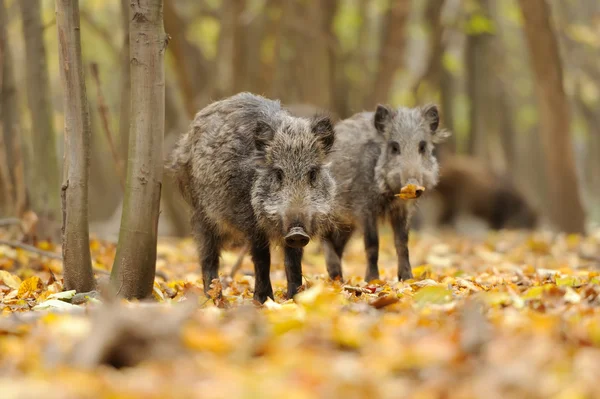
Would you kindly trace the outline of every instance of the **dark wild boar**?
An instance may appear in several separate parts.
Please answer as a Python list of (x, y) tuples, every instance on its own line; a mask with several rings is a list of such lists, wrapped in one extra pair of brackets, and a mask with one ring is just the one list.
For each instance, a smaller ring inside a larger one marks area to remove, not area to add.
[[(450, 133), (439, 128), (440, 119), (437, 106), (429, 105), (422, 107), (393, 109), (379, 104), (375, 112), (360, 113), (337, 124), (335, 128), (336, 140), (332, 154), (332, 171), (338, 185), (336, 199), (336, 229), (326, 236), (323, 243), (329, 277), (342, 278), (341, 260), (344, 249), (356, 227), (362, 228), (368, 263), (365, 280), (379, 279), (378, 262), (379, 245), (378, 232), (378, 220), (387, 218), (392, 224), (398, 258), (398, 279), (412, 279), (408, 248), (409, 222), (417, 199), (424, 191), (433, 189), (438, 179), (438, 162), (432, 153), (434, 146), (449, 137)], [(416, 188), (413, 199), (402, 199), (397, 196), (411, 185)]]
[(437, 225), (452, 225), (460, 215), (468, 215), (477, 217), (486, 222), (491, 229), (497, 230), (505, 228), (510, 229), (531, 229), (537, 226), (538, 218), (537, 213), (524, 196), (510, 181), (506, 176), (499, 175), (483, 162), (474, 157), (468, 156), (450, 156), (442, 162), (442, 171), (439, 184), (434, 191), (441, 209)]
[(205, 291), (209, 290), (212, 280), (218, 278), (219, 256), (224, 245), (233, 241), (245, 241), (250, 243), (250, 251), (255, 268), (255, 299), (261, 302), (274, 295), (270, 280), (270, 243), (283, 246), (288, 287), (287, 292), (290, 299), (302, 284), (301, 260), (304, 246), (324, 230), (329, 230), (335, 190), (335, 182), (327, 165), (327, 156), (335, 142), (332, 124), (328, 117), (304, 118), (293, 117), (275, 101), (248, 93), (241, 93), (234, 96), (211, 104), (197, 113), (188, 132), (181, 137), (172, 155), (170, 167), (175, 174), (183, 195), (193, 208), (191, 223), (198, 247)]

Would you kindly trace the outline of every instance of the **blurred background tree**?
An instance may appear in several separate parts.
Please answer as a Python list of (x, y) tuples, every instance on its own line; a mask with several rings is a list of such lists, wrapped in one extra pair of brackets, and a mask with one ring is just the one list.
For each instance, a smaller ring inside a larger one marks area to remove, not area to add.
[[(164, 0), (164, 26), (171, 39), (166, 55), (165, 155), (199, 109), (213, 100), (244, 90), (279, 99), (285, 104), (309, 104), (329, 110), (343, 118), (386, 102), (397, 106), (439, 102), (445, 126), (454, 132), (454, 139), (438, 151), (443, 164), (457, 154), (473, 156), (524, 193), (548, 224), (566, 231), (581, 231), (584, 223), (600, 222), (600, 2), (588, 0), (425, 0)], [(63, 154), (63, 109), (60, 85), (53, 0), (0, 0), (0, 114), (2, 118), (0, 148), (0, 210), (2, 217), (19, 216), (26, 208), (54, 220), (58, 214), (60, 164)], [(128, 141), (130, 89), (129, 81), (127, 17), (128, 1), (81, 0), (81, 36), (92, 123), (90, 186), (90, 209), (91, 231), (116, 240), (120, 218)], [(188, 233), (186, 209), (165, 174), (159, 229), (161, 234), (182, 235)], [(91, 64), (97, 65), (97, 79), (90, 71)], [(539, 52), (556, 49), (551, 58)], [(552, 83), (545, 76), (555, 76)]]

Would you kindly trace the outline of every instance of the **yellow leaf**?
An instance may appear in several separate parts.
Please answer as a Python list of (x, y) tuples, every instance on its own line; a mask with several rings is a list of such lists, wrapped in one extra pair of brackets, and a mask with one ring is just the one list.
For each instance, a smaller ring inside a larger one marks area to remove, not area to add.
[(42, 283), (39, 277), (35, 276), (32, 276), (23, 281), (18, 288), (18, 292), (17, 297), (22, 298), (30, 296), (37, 291), (42, 289), (43, 287)]
[(452, 291), (448, 290), (448, 289), (441, 286), (428, 286), (421, 289), (415, 294), (413, 298), (416, 304), (420, 305), (431, 304), (444, 304), (450, 302), (452, 299)]
[(12, 289), (18, 289), (21, 283), (21, 281), (19, 277), (12, 274), (4, 270), (0, 270), (0, 282)]
[(187, 325), (183, 327), (182, 335), (182, 339), (185, 346), (191, 349), (199, 351), (206, 351), (218, 354), (224, 354), (230, 352), (234, 346), (232, 342), (220, 331), (214, 328), (201, 328), (197, 326)]

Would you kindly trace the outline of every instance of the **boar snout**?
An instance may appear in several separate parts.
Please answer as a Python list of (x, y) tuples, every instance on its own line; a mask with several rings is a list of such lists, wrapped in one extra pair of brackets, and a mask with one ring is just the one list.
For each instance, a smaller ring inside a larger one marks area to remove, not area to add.
[(286, 245), (293, 248), (301, 248), (305, 246), (309, 243), (310, 239), (309, 235), (305, 232), (304, 228), (296, 226), (296, 227), (291, 228), (287, 235), (284, 238)]

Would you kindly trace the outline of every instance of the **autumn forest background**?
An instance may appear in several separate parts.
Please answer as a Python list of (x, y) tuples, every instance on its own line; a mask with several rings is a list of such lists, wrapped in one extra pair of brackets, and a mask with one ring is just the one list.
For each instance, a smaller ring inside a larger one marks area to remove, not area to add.
[[(600, 1), (588, 0), (142, 0), (141, 4), (161, 4), (164, 27), (164, 108), (160, 90), (140, 96), (132, 53), (135, 2), (128, 0), (0, 0), (0, 337), (0, 390), (10, 397), (157, 397), (436, 397), (597, 398), (596, 376), (600, 369), (600, 31)], [(344, 260), (346, 281), (329, 281), (319, 244), (311, 242), (304, 253), (302, 290), (293, 301), (286, 297), (283, 258), (273, 250), (271, 275), (276, 298), (262, 305), (252, 302), (254, 280), (252, 262), (236, 247), (223, 252), (220, 279), (204, 294), (195, 246), (190, 237), (189, 210), (169, 173), (163, 172), (159, 208), (127, 206), (132, 227), (159, 212), (158, 242), (123, 238), (122, 209), (130, 171), (141, 164), (130, 148), (132, 142), (156, 156), (158, 169), (198, 110), (212, 102), (245, 90), (278, 100), (301, 115), (325, 110), (336, 120), (374, 109), (380, 102), (399, 107), (438, 103), (442, 125), (454, 135), (437, 149), (444, 189), (424, 198), (410, 236), (410, 257), (415, 279), (398, 282), (395, 273), (397, 260), (390, 228), (381, 228), (380, 257), (381, 280), (363, 281), (365, 251), (360, 236), (352, 240)], [(108, 289), (108, 275), (127, 276), (127, 255), (119, 254), (116, 242), (138, 254), (155, 253), (133, 274), (146, 291), (125, 287), (126, 298), (152, 297), (153, 303), (120, 301), (95, 289)], [(77, 80), (68, 72), (76, 36), (60, 36), (67, 31), (81, 34), (81, 57), (90, 129), (88, 155), (64, 126), (86, 126), (85, 101), (77, 103)], [(162, 111), (142, 113), (145, 97), (153, 97), (164, 114), (164, 139), (130, 139), (140, 126), (131, 113), (162, 123)], [(84, 218), (63, 177), (75, 178), (89, 154), (88, 209)], [(61, 225), (89, 227), (90, 239), (61, 232)], [(496, 205), (498, 193), (515, 193), (516, 203)], [(496, 223), (497, 215), (522, 222), (533, 214), (538, 223)], [(441, 220), (448, 214), (464, 216), (448, 225)], [(72, 20), (74, 2), (79, 4), (79, 19)], [(162, 79), (159, 66), (152, 78)]]
[[(172, 40), (166, 53), (166, 94), (165, 155), (199, 109), (213, 100), (245, 90), (280, 99), (285, 104), (311, 104), (343, 118), (364, 110), (372, 110), (378, 102), (407, 106), (435, 101), (441, 105), (443, 124), (455, 134), (445, 151), (474, 155), (500, 173), (506, 173), (549, 222), (564, 230), (582, 231), (583, 224), (600, 220), (600, 200), (599, 129), (599, 6), (593, 1), (551, 1), (542, 10), (530, 5), (539, 20), (532, 20), (530, 33), (516, 1), (470, 0), (402, 1), (391, 10), (386, 0), (326, 1), (164, 1), (164, 25)], [(16, 1), (4, 0), (2, 10), (3, 75), (2, 102), (2, 215), (17, 218), (26, 208), (56, 218), (60, 213), (59, 195), (63, 150), (62, 141), (63, 117), (53, 1), (34, 1), (27, 10)], [(92, 124), (90, 182), (90, 222), (101, 234), (116, 234), (128, 146), (128, 57), (128, 22), (124, 15), (128, 2), (81, 1), (82, 49)], [(189, 231), (187, 217), (169, 180), (164, 183), (160, 232), (181, 237)], [(538, 29), (534, 24), (549, 24), (548, 29)], [(536, 51), (532, 52), (527, 40), (531, 40)], [(568, 215), (565, 222), (556, 212)], [(559, 104), (565, 111), (555, 112)]]

